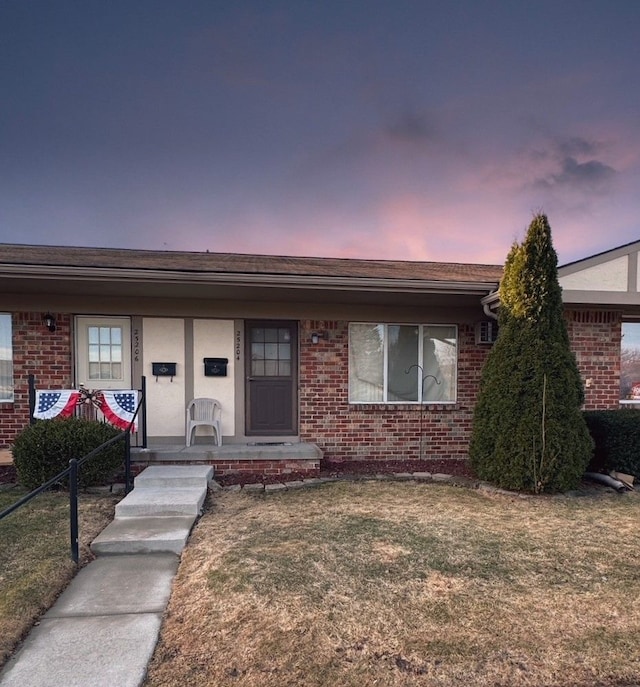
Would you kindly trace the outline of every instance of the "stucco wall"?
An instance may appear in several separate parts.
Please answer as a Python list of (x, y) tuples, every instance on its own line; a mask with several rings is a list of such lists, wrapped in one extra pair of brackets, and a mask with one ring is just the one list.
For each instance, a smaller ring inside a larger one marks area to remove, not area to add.
[(564, 276), (559, 279), (562, 289), (574, 290), (623, 291), (627, 291), (629, 262), (628, 256), (624, 256), (609, 261), (605, 263), (584, 269), (575, 273)]
[[(143, 318), (143, 351), (144, 373), (147, 377), (147, 403), (148, 435), (151, 443), (155, 437), (171, 437), (183, 439), (185, 435), (185, 411), (187, 403), (194, 397), (212, 397), (220, 401), (222, 408), (222, 436), (233, 436), (235, 432), (234, 403), (234, 367), (233, 352), (234, 330), (232, 320), (199, 319), (191, 321), (180, 318), (150, 318)], [(226, 377), (204, 377), (204, 357), (228, 358), (229, 364)], [(177, 362), (177, 374), (172, 383), (169, 377), (159, 377), (157, 381), (152, 372), (152, 362)], [(194, 436), (212, 436), (211, 428), (197, 427)]]
[[(185, 369), (185, 339), (184, 320), (179, 318), (143, 318), (143, 357), (144, 373), (147, 378), (147, 433), (149, 437), (158, 436), (185, 436), (185, 388), (186, 378), (191, 372)], [(152, 373), (152, 362), (177, 362), (177, 373), (173, 381), (168, 377), (160, 377), (156, 380)]]
[[(234, 413), (235, 393), (234, 376), (235, 372), (234, 357), (234, 320), (195, 320), (193, 324), (194, 374), (194, 397), (208, 397), (217, 399), (221, 403), (222, 411), (222, 436), (231, 436), (235, 435), (235, 417)], [(203, 361), (205, 357), (222, 358), (228, 358), (227, 377), (204, 377), (204, 365)], [(210, 428), (200, 427), (195, 430), (198, 436), (212, 433)]]

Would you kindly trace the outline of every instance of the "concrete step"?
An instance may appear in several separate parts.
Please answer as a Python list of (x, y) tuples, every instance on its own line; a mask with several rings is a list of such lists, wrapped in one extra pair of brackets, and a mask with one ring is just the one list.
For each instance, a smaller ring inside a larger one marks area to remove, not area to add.
[(184, 516), (150, 517), (137, 517), (117, 518), (109, 525), (102, 532), (91, 544), (91, 550), (96, 555), (160, 553), (172, 553), (180, 555), (185, 546), (196, 516)]
[(181, 488), (206, 486), (209, 481), (213, 478), (213, 467), (208, 465), (185, 465), (181, 466), (171, 465), (159, 465), (148, 467), (134, 478), (134, 488), (145, 487), (174, 487)]
[(207, 486), (180, 489), (176, 488), (163, 487), (145, 488), (136, 488), (115, 506), (115, 518), (160, 516), (191, 515), (196, 517), (200, 514), (207, 492)]

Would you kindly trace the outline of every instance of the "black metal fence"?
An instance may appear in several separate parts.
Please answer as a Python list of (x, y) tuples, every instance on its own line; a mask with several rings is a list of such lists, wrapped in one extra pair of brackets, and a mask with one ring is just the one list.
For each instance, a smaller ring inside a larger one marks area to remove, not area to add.
[[(79, 459), (71, 458), (68, 467), (0, 513), (0, 520), (9, 515), (48, 489), (68, 478), (69, 482), (70, 524), (70, 540), (71, 556), (76, 565), (79, 561), (79, 530), (78, 507), (78, 481), (80, 467), (99, 454), (108, 447), (121, 441), (124, 443), (125, 493), (129, 493), (132, 488), (131, 461), (131, 432), (145, 397), (144, 392), (139, 401), (133, 417), (128, 428)], [(31, 381), (30, 383), (30, 399), (31, 397)], [(35, 399), (35, 390), (32, 395)]]

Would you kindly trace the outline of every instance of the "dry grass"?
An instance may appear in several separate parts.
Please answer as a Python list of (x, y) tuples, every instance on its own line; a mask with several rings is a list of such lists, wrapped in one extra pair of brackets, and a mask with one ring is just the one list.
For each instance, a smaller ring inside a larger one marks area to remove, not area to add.
[[(40, 495), (30, 503), (0, 521), (0, 630), (0, 666), (5, 662), (13, 649), (41, 614), (49, 608), (77, 571), (70, 557), (69, 530), (69, 499), (67, 493), (54, 492)], [(112, 519), (118, 497), (110, 495), (98, 495), (80, 494), (80, 547), (81, 565), (90, 559), (89, 544)], [(0, 491), (0, 510), (10, 506), (26, 493), (20, 487)]]
[(205, 685), (248, 687), (402, 685), (546, 685), (628, 685), (640, 682), (640, 496), (519, 499), (436, 485), (367, 482), (328, 485), (320, 489), (259, 496), (226, 493), (217, 497), (195, 530), (183, 557), (146, 687)]

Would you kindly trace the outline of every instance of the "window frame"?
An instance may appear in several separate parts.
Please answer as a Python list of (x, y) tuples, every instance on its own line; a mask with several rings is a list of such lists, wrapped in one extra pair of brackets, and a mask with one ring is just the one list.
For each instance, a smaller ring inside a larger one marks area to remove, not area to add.
[[(629, 406), (638, 406), (640, 403), (640, 398), (622, 398), (623, 372), (624, 344), (624, 325), (636, 325), (640, 328), (640, 320), (636, 319), (623, 319), (621, 323), (620, 340), (620, 347), (619, 351), (620, 359), (620, 377), (619, 398), (618, 400), (620, 405)], [(636, 346), (635, 345), (634, 350), (640, 350), (640, 347)]]
[[(0, 331), (8, 325), (8, 357), (2, 358), (2, 348), (0, 348), (0, 363), (8, 363), (9, 374), (7, 376), (7, 381), (9, 382), (6, 386), (10, 389), (8, 397), (4, 398), (0, 397), (0, 404), (9, 403), (14, 403), (15, 399), (15, 380), (13, 362), (14, 358), (13, 335), (13, 327), (12, 314), (7, 312), (0, 312)], [(0, 338), (0, 345), (4, 336)]]
[[(348, 405), (446, 405), (451, 406), (457, 404), (458, 390), (459, 344), (459, 328), (457, 324), (447, 323), (381, 322), (352, 321), (348, 325), (348, 369), (347, 373), (348, 397)], [(418, 370), (423, 369), (424, 357), (424, 338), (425, 330), (439, 327), (453, 329), (455, 337), (455, 345), (453, 379), (450, 383), (454, 394), (452, 399), (427, 400), (423, 398), (425, 377), (417, 379), (418, 395), (418, 400), (389, 400), (389, 327), (418, 327), (418, 357), (416, 375), (420, 375)], [(359, 325), (383, 328), (382, 383), (382, 400), (352, 400), (351, 376), (352, 327)]]

